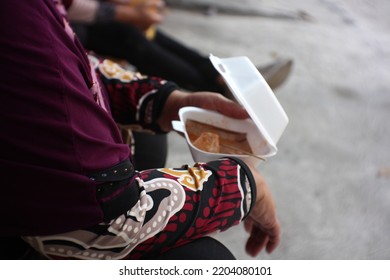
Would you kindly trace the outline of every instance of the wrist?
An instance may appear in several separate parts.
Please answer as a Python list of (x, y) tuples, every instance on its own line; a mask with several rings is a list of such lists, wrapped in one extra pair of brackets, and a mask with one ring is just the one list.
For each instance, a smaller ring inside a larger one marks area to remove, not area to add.
[(166, 132), (171, 130), (172, 128), (171, 121), (173, 120), (177, 120), (178, 118), (178, 113), (179, 109), (186, 106), (187, 102), (188, 93), (175, 89), (170, 93), (165, 102), (159, 118), (157, 122), (162, 130)]
[(253, 172), (250, 166), (242, 160), (234, 157), (227, 157), (227, 158), (236, 162), (241, 168), (241, 172), (240, 176), (241, 180), (241, 184), (243, 187), (243, 191), (245, 194), (243, 209), (245, 213), (243, 220), (250, 214), (255, 207), (255, 206), (257, 202), (257, 189), (256, 182), (254, 177)]
[(115, 21), (121, 22), (124, 23), (134, 23), (135, 20), (133, 19), (137, 16), (134, 10), (135, 9), (128, 5), (113, 5), (115, 9), (115, 15), (114, 17)]
[(117, 8), (115, 4), (108, 2), (100, 2), (100, 4), (96, 12), (95, 21), (98, 22), (108, 22), (116, 20), (117, 14)]

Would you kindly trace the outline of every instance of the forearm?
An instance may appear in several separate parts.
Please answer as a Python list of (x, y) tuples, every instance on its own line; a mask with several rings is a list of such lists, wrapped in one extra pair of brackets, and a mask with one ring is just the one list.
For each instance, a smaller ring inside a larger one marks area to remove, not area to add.
[(101, 3), (95, 0), (73, 0), (73, 1), (70, 7), (68, 8), (67, 13), (69, 20), (73, 22), (87, 23), (91, 23), (95, 21), (99, 9), (103, 9), (101, 7)]
[[(152, 258), (173, 248), (218, 231), (223, 231), (239, 223), (251, 211), (252, 202), (256, 200), (255, 184), (252, 175), (244, 163), (229, 159), (222, 159), (214, 162), (198, 164), (192, 167), (152, 169), (139, 173), (137, 180), (139, 188), (138, 202), (126, 212), (107, 223), (67, 233), (50, 236), (44, 236), (26, 237), (27, 241), (44, 255), (51, 258), (61, 258), (68, 257), (90, 259), (127, 259)], [(65, 245), (63, 240), (73, 240)], [(47, 240), (51, 241), (45, 244)]]
[[(165, 251), (219, 231), (223, 231), (240, 223), (250, 211), (256, 198), (255, 184), (252, 175), (244, 163), (227, 159), (206, 163), (198, 164), (193, 167), (185, 167), (181, 169), (161, 169), (153, 171), (147, 171), (142, 173), (148, 194), (153, 192), (159, 184), (155, 177), (164, 177), (180, 185), (183, 191), (172, 192), (171, 196), (166, 198), (165, 206), (160, 205), (160, 209), (155, 211), (155, 215), (152, 219), (158, 221), (160, 216), (164, 217), (164, 211), (167, 215), (165, 216), (166, 224), (162, 230), (143, 242), (131, 252), (131, 258), (137, 258), (146, 253), (150, 256), (156, 255)], [(180, 202), (184, 206), (180, 208), (175, 208)], [(154, 225), (149, 220), (149, 225)], [(146, 231), (148, 226), (144, 225)], [(162, 181), (161, 186), (165, 186)], [(154, 185), (154, 189), (149, 187)]]
[(125, 125), (137, 125), (140, 129), (149, 130), (160, 133), (163, 132), (158, 121), (162, 113), (166, 101), (170, 94), (178, 88), (174, 83), (168, 82), (160, 78), (147, 76), (143, 76), (139, 73), (129, 71), (122, 68), (119, 65), (108, 60), (105, 60), (97, 66), (96, 70), (98, 75), (100, 76), (109, 96), (111, 111), (116, 122)]
[(71, 22), (91, 24), (89, 23), (99, 23), (116, 21), (119, 22), (138, 25), (137, 24), (141, 21), (145, 19), (142, 19), (144, 15), (139, 12), (143, 10), (136, 9), (132, 6), (125, 2), (106, 1), (90, 0), (73, 0), (70, 6), (67, 10), (68, 17)]

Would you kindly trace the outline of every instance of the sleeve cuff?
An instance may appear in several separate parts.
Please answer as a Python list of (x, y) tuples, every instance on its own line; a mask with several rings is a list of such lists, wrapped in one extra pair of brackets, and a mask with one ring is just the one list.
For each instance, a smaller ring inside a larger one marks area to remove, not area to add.
[(250, 190), (246, 192), (246, 196), (247, 202), (249, 198), (251, 200), (250, 201), (247, 213), (244, 215), (243, 220), (247, 217), (252, 210), (256, 202), (257, 193), (256, 184), (255, 180), (251, 171), (247, 164), (243, 161), (237, 158), (231, 157), (229, 157), (229, 159), (235, 161), (241, 168), (241, 184)]
[[(166, 101), (170, 95), (174, 90), (178, 89), (178, 87), (175, 83), (171, 82), (167, 82), (160, 88), (159, 89), (159, 94), (155, 94), (154, 104), (157, 104), (157, 106), (154, 106), (153, 111), (153, 119), (157, 120), (160, 116), (164, 107)], [(157, 133), (167, 133), (163, 131), (159, 128), (159, 127), (156, 127), (155, 129)]]

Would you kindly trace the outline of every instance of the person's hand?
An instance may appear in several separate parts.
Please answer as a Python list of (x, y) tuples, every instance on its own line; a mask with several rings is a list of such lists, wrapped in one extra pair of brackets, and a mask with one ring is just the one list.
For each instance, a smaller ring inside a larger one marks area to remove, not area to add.
[(281, 236), (281, 227), (276, 215), (275, 206), (269, 189), (262, 175), (253, 167), (249, 166), (255, 179), (257, 194), (256, 202), (248, 217), (245, 219), (244, 224), (246, 231), (249, 232), (249, 237), (246, 244), (246, 252), (253, 257), (257, 255), (265, 248), (268, 253), (272, 253), (277, 246), (279, 245)]
[[(252, 256), (256, 256), (265, 246), (267, 252), (270, 253), (277, 247), (280, 242), (281, 229), (276, 214), (275, 206), (269, 189), (263, 177), (254, 167), (249, 165), (255, 180), (257, 193), (256, 202), (248, 217), (244, 221), (245, 229), (250, 233), (246, 246), (246, 252)], [(244, 119), (249, 117), (248, 113), (242, 106), (218, 93), (208, 92), (200, 92), (188, 93), (176, 90), (171, 93), (166, 102), (160, 117), (157, 122), (162, 130), (169, 131), (172, 129), (171, 121), (178, 119), (178, 110), (183, 107), (188, 106), (193, 106), (209, 110), (213, 110), (230, 117), (238, 119)]]
[(148, 29), (151, 26), (160, 23), (164, 19), (165, 15), (165, 2), (161, 0), (146, 0), (139, 4), (131, 5), (133, 4), (120, 4), (116, 5), (116, 20), (124, 23), (128, 23), (144, 31)]
[(172, 129), (171, 120), (178, 120), (178, 112), (180, 108), (187, 106), (192, 106), (210, 110), (216, 111), (229, 117), (240, 119), (245, 119), (249, 117), (247, 111), (241, 106), (235, 102), (225, 97), (218, 93), (210, 92), (200, 92), (188, 93), (176, 90), (171, 93), (166, 102), (161, 114), (160, 118), (158, 119), (158, 123), (161, 129), (165, 131), (169, 131)]

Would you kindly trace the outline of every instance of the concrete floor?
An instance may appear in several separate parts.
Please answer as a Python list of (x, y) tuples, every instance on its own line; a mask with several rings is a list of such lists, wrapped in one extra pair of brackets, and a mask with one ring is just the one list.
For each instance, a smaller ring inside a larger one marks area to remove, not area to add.
[[(176, 1), (193, 8), (190, 4), (205, 3), (218, 9), (208, 9), (207, 15), (199, 10), (180, 10), (172, 8), (162, 28), (175, 37), (207, 54), (212, 53), (220, 57), (246, 55), (256, 64), (266, 64), (279, 55), (294, 58), (294, 70), (288, 81), (275, 92), (290, 119), (290, 123), (278, 144), (279, 153), (259, 168), (266, 177), (275, 199), (283, 229), (282, 245), (272, 254), (261, 253), (257, 259), (390, 259), (390, 124), (390, 16), (390, 0), (302, 0), (200, 1)], [(193, 162), (184, 139), (173, 132), (169, 134), (170, 148), (167, 166), (173, 167)], [(252, 259), (244, 252), (244, 244), (247, 236), (242, 227), (238, 226), (228, 231), (216, 236), (227, 245), (239, 259)], [(247, 16), (250, 11), (256, 11), (256, 16)]]

